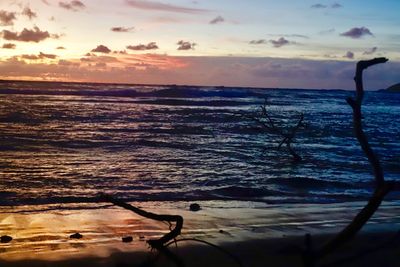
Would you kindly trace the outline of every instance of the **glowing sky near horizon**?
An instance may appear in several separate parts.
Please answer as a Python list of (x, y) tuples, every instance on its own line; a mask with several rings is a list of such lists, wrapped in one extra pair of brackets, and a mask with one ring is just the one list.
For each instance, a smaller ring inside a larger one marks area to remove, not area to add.
[(379, 56), (389, 57), (391, 62), (377, 69), (371, 80), (372, 87), (382, 88), (400, 81), (400, 18), (398, 14), (400, 4), (399, 0), (374, 1), (370, 0), (312, 1), (283, 0), (279, 1), (252, 0), (248, 1), (230, 0), (203, 1), (175, 0), (146, 1), (142, 0), (63, 0), (37, 0), (33, 1), (15, 0), (1, 0), (0, 5), (0, 79), (22, 79), (136, 83), (163, 83), (270, 87), (347, 88), (353, 82), (347, 80), (353, 73), (354, 61)]

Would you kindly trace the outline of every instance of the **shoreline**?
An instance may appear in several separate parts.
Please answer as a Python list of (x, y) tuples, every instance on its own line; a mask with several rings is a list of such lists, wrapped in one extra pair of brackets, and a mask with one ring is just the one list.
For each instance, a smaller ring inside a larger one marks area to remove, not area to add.
[[(139, 261), (148, 256), (150, 251), (145, 241), (153, 238), (157, 238), (169, 231), (167, 225), (140, 217), (129, 211), (116, 207), (104, 207), (103, 202), (98, 209), (89, 209), (89, 205), (78, 205), (71, 209), (55, 209), (48, 205), (31, 212), (20, 212), (22, 208), (0, 207), (0, 235), (11, 235), (14, 239), (9, 243), (0, 245), (0, 265), (11, 266), (26, 266), (29, 261), (29, 266), (43, 266), (44, 261), (51, 266), (70, 266), (81, 262), (85, 266), (116, 266), (114, 265), (101, 265), (105, 262), (114, 264), (117, 260), (129, 259)], [(201, 210), (197, 212), (189, 211), (190, 202), (156, 202), (132, 203), (148, 211), (165, 214), (178, 214), (184, 217), (184, 225), (181, 238), (195, 238), (211, 242), (223, 247), (247, 261), (272, 258), (279, 260), (279, 254), (271, 253), (278, 247), (286, 247), (293, 243), (303, 246), (305, 234), (310, 233), (318, 239), (324, 239), (341, 230), (354, 216), (365, 203), (309, 204), (269, 205), (261, 203), (234, 201), (200, 201)], [(395, 217), (400, 211), (400, 204), (396, 201), (386, 201), (364, 228), (359, 236), (355, 238), (355, 247), (363, 248), (365, 244), (359, 240), (365, 238), (375, 240), (382, 238), (382, 242), (391, 236), (400, 228), (400, 218)], [(179, 248), (184, 259), (193, 257), (205, 249), (208, 254), (212, 248), (181, 241)], [(84, 238), (77, 240), (70, 239), (69, 235), (80, 232)], [(120, 239), (126, 236), (133, 236), (133, 243), (123, 243)], [(219, 255), (217, 250), (216, 259), (225, 260), (225, 255)], [(266, 266), (254, 264), (248, 266)], [(260, 248), (265, 246), (265, 250)]]

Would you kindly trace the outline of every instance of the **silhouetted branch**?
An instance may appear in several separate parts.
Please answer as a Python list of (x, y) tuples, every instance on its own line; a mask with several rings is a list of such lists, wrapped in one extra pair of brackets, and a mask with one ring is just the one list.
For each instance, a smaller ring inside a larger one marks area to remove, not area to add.
[(181, 230), (183, 226), (183, 217), (178, 215), (161, 215), (145, 211), (120, 200), (114, 198), (108, 195), (102, 195), (101, 198), (106, 201), (110, 202), (125, 209), (129, 210), (143, 217), (154, 220), (162, 222), (170, 222), (168, 223), (174, 222), (176, 223), (175, 227), (169, 232), (163, 236), (159, 239), (151, 240), (147, 241), (151, 247), (156, 249), (161, 250), (165, 253), (164, 244), (174, 239), (181, 234)]
[(372, 196), (365, 207), (358, 213), (349, 225), (348, 225), (338, 234), (331, 240), (314, 253), (316, 259), (324, 256), (340, 247), (355, 236), (358, 232), (373, 215), (380, 205), (384, 198), (391, 190), (400, 189), (399, 183), (395, 181), (385, 181), (383, 171), (380, 162), (378, 158), (370, 146), (362, 128), (362, 114), (361, 109), (364, 93), (362, 78), (363, 70), (376, 64), (384, 63), (388, 61), (386, 58), (376, 58), (372, 60), (358, 62), (356, 71), (356, 75), (354, 79), (356, 84), (356, 99), (348, 98), (347, 101), (353, 110), (353, 124), (356, 137), (363, 151), (367, 157), (373, 169), (376, 184), (376, 188)]
[(302, 160), (301, 156), (298, 154), (296, 152), (291, 146), (294, 138), (298, 131), (303, 126), (304, 115), (300, 113), (300, 117), (296, 125), (285, 131), (282, 128), (278, 127), (270, 115), (267, 111), (267, 100), (261, 107), (261, 117), (251, 116), (247, 117), (251, 119), (259, 124), (267, 131), (278, 136), (283, 137), (278, 146), (278, 150), (285, 144), (289, 152), (293, 158), (296, 163)]

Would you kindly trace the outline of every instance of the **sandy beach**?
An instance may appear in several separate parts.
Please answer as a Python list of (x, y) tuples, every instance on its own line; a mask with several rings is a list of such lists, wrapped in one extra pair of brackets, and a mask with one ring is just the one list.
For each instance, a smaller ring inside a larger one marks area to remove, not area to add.
[[(0, 215), (0, 234), (13, 236), (11, 243), (0, 244), (0, 266), (139, 266), (158, 254), (149, 250), (146, 240), (159, 237), (168, 231), (167, 225), (142, 218), (126, 210), (103, 203), (98, 204), (73, 204), (51, 205), (30, 207), (2, 207)], [(262, 203), (231, 201), (204, 201), (199, 203), (202, 208), (198, 213), (189, 211), (189, 202), (155, 202), (131, 203), (147, 210), (159, 213), (182, 215), (185, 220), (181, 238), (196, 238), (217, 244), (240, 259), (244, 266), (302, 266), (299, 250), (303, 246), (305, 233), (313, 234), (316, 246), (328, 239), (351, 219), (362, 206), (362, 202), (337, 204), (307, 204), (269, 205)], [(391, 262), (399, 252), (400, 237), (395, 237), (400, 225), (400, 220), (390, 214), (398, 214), (399, 205), (395, 202), (386, 202), (357, 237), (334, 255), (328, 257), (321, 263), (328, 264), (347, 257), (354, 257), (366, 251), (373, 251), (340, 266), (398, 266), (396, 261)], [(236, 262), (216, 249), (196, 242), (178, 242), (178, 247), (171, 246), (171, 250), (181, 257), (187, 266), (235, 266)], [(161, 256), (156, 262), (156, 266), (175, 266)], [(132, 235), (133, 241), (129, 243), (123, 243), (120, 238)], [(78, 232), (83, 235), (83, 239), (71, 239), (70, 235)]]

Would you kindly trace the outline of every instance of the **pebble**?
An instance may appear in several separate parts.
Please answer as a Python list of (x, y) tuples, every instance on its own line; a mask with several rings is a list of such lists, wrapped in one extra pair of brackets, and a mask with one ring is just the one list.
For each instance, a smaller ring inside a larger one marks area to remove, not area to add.
[(190, 211), (191, 211), (195, 212), (201, 210), (201, 208), (199, 204), (195, 203), (194, 203), (190, 205)]
[(76, 233), (69, 236), (71, 237), (69, 238), (74, 239), (81, 239), (83, 237), (80, 233)]
[(133, 241), (133, 237), (132, 236), (128, 236), (126, 237), (122, 237), (122, 242), (127, 243), (132, 242)]
[(7, 243), (11, 242), (13, 238), (10, 236), (5, 235), (0, 237), (0, 242), (3, 243)]

